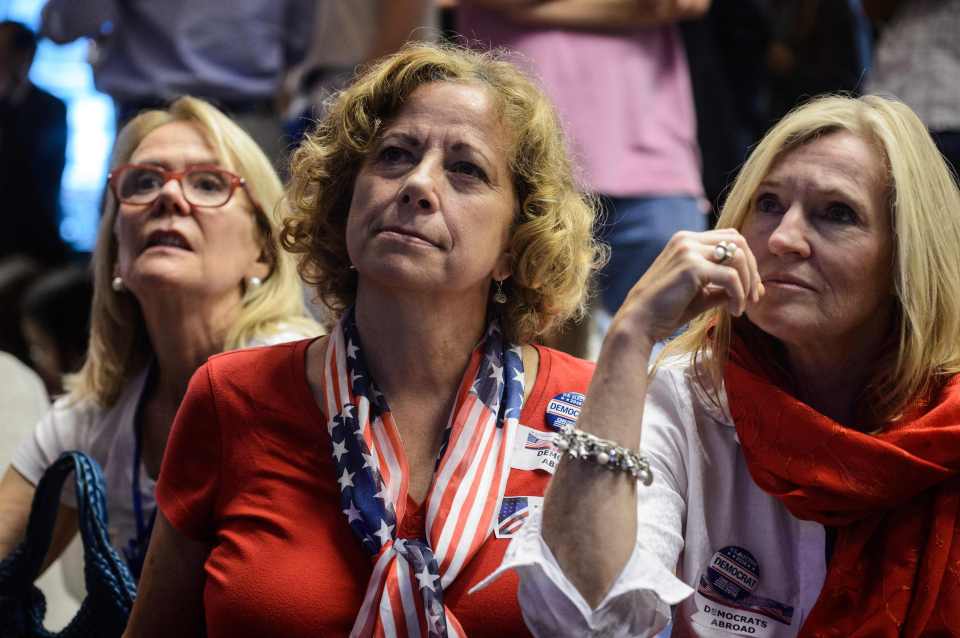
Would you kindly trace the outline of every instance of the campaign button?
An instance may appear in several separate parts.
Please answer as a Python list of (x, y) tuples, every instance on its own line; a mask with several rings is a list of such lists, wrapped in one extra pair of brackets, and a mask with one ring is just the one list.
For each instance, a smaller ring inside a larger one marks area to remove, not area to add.
[(706, 577), (710, 584), (720, 593), (732, 600), (741, 600), (749, 596), (758, 587), (760, 576), (759, 564), (750, 552), (740, 547), (734, 546), (728, 546), (721, 549), (714, 554), (708, 566)]
[(548, 402), (545, 414), (546, 425), (554, 431), (561, 432), (573, 427), (579, 415), (585, 397), (582, 393), (574, 392), (564, 392), (554, 397)]

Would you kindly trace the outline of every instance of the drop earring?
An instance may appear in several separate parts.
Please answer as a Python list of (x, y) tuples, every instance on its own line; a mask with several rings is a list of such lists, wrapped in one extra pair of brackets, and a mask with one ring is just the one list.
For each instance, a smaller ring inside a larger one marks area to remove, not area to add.
[(496, 284), (496, 290), (493, 296), (493, 301), (497, 304), (505, 304), (508, 300), (507, 295), (504, 293), (502, 280), (495, 280)]

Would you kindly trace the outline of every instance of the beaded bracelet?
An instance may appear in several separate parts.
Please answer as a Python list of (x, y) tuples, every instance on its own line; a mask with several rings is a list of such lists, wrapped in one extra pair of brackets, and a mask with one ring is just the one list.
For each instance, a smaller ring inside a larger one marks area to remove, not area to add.
[(649, 486), (653, 480), (653, 475), (647, 458), (626, 447), (620, 446), (613, 441), (602, 439), (591, 434), (571, 427), (559, 433), (554, 442), (558, 449), (571, 458), (592, 461), (612, 471), (621, 471), (629, 473), (633, 478), (641, 481), (645, 486)]

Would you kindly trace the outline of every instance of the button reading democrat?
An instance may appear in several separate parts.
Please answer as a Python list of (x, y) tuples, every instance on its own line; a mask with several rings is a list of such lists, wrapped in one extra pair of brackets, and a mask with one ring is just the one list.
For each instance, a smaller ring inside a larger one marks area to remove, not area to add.
[(585, 397), (582, 393), (574, 392), (565, 392), (556, 396), (548, 402), (546, 410), (545, 418), (547, 426), (553, 430), (559, 432), (564, 431), (574, 426), (579, 415)]
[(721, 549), (714, 554), (707, 569), (707, 579), (713, 587), (727, 595), (730, 599), (739, 601), (748, 597), (757, 587), (760, 577), (758, 562), (748, 550), (734, 546), (728, 546)]

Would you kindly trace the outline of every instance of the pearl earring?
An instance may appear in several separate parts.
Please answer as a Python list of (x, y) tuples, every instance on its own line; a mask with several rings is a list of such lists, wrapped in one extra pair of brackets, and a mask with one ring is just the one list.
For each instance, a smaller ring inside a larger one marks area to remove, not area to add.
[(508, 300), (507, 295), (504, 293), (502, 280), (495, 280), (497, 289), (493, 296), (493, 301), (498, 304), (505, 304)]
[(261, 286), (262, 282), (261, 278), (256, 276), (252, 276), (247, 279), (247, 285), (249, 289), (255, 289)]
[(111, 286), (114, 292), (120, 293), (125, 291), (125, 285), (123, 279), (119, 276), (115, 276), (111, 282)]

